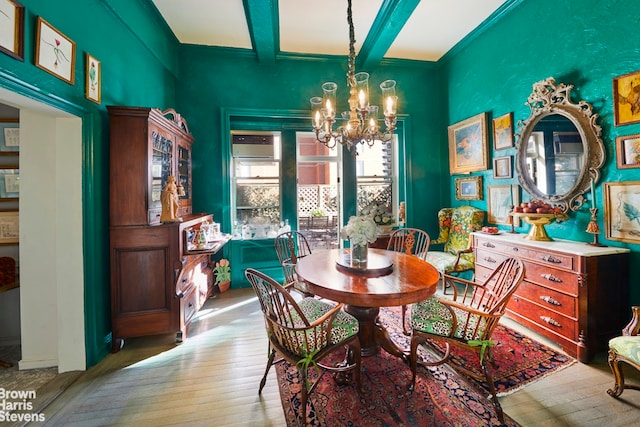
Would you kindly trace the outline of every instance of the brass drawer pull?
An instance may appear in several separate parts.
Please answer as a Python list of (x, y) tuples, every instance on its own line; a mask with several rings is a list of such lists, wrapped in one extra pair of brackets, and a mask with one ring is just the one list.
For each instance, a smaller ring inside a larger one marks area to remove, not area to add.
[(561, 306), (561, 303), (550, 296), (546, 296), (542, 295), (542, 296), (538, 297), (542, 300), (552, 305), (557, 306)]
[(559, 278), (551, 274), (543, 274), (540, 276), (552, 282), (558, 283), (562, 283), (563, 282), (562, 279)]
[(495, 248), (495, 245), (491, 244), (493, 243), (488, 242), (484, 242), (482, 245), (489, 248)]
[(541, 260), (544, 261), (555, 264), (559, 264), (562, 263), (562, 260), (551, 255), (547, 255), (542, 257)]
[(540, 316), (540, 319), (545, 322), (553, 326), (557, 327), (561, 327), (560, 323), (559, 323), (550, 317), (546, 316)]
[(485, 257), (484, 260), (490, 263), (497, 263), (497, 260), (494, 259), (490, 257)]

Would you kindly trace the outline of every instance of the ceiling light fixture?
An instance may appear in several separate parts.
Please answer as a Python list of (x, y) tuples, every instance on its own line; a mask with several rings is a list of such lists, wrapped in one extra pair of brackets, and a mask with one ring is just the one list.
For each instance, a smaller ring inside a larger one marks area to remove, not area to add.
[(369, 74), (365, 72), (355, 73), (355, 40), (352, 16), (352, 1), (348, 0), (347, 19), (349, 26), (349, 47), (347, 83), (350, 90), (349, 103), (350, 110), (342, 113), (342, 118), (347, 121), (344, 125), (340, 126), (334, 132), (333, 125), (336, 121), (335, 117), (337, 105), (336, 100), (337, 84), (333, 82), (326, 82), (322, 85), (323, 97), (312, 97), (310, 100), (312, 112), (312, 121), (317, 141), (330, 148), (334, 148), (338, 143), (345, 145), (350, 149), (360, 143), (366, 143), (371, 147), (376, 140), (386, 142), (390, 141), (396, 126), (397, 97), (395, 93), (396, 82), (392, 80), (386, 80), (379, 85), (382, 91), (384, 121), (386, 129), (381, 131), (378, 121), (379, 106), (369, 105), (369, 93), (368, 86)]

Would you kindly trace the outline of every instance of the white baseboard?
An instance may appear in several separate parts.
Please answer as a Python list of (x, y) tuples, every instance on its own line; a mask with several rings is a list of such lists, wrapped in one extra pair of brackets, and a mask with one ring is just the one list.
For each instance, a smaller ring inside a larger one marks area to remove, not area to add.
[(21, 360), (18, 362), (19, 370), (23, 370), (34, 369), (44, 368), (57, 367), (59, 362), (55, 359), (51, 359), (49, 360)]

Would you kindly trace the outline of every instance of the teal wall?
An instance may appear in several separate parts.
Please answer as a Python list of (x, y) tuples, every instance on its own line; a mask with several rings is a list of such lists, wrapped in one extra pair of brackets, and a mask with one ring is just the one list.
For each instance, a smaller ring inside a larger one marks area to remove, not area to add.
[[(616, 241), (605, 241), (604, 234), (602, 182), (640, 180), (640, 169), (617, 170), (615, 158), (615, 140), (616, 136), (640, 133), (640, 124), (614, 127), (612, 84), (612, 78), (640, 69), (638, 61), (640, 49), (637, 38), (632, 35), (640, 20), (640, 3), (635, 0), (604, 2), (597, 0), (525, 0), (515, 7), (500, 22), (483, 33), (465, 47), (441, 60), (441, 79), (446, 82), (446, 124), (452, 124), (481, 112), (488, 112), (490, 118), (514, 111), (514, 121), (526, 119), (530, 111), (524, 104), (531, 92), (533, 83), (551, 76), (559, 83), (573, 84), (572, 99), (576, 102), (582, 98), (592, 104), (602, 126), (602, 135), (606, 148), (607, 161), (602, 171), (602, 180), (596, 185), (596, 199), (599, 209), (600, 240), (607, 245), (629, 248), (632, 252), (630, 266), (638, 265), (640, 261), (640, 246)], [(592, 240), (592, 236), (584, 232), (590, 216), (586, 205), (579, 211), (571, 214), (568, 222), (546, 226), (550, 236), (588, 242)], [(640, 289), (634, 285), (640, 277), (640, 270), (632, 268), (630, 272), (630, 303), (640, 303)], [(492, 170), (473, 174), (482, 175), (485, 186), (493, 184)], [(470, 203), (486, 210), (486, 202), (480, 201)], [(451, 197), (455, 201), (453, 176), (450, 181)], [(498, 155), (515, 154), (515, 148), (508, 151), (500, 150)], [(516, 177), (509, 181), (502, 179), (498, 184), (517, 183)]]
[[(103, 358), (109, 350), (103, 339), (111, 332), (110, 315), (108, 228), (108, 179), (109, 157), (107, 105), (153, 106), (163, 109), (174, 107), (177, 78), (177, 42), (165, 24), (159, 25), (157, 11), (142, 0), (92, 0), (57, 2), (34, 0), (19, 0), (25, 7), (25, 59), (23, 63), (0, 53), (0, 87), (16, 92), (83, 118), (83, 187), (84, 213), (83, 223), (85, 262), (85, 296), (87, 365), (91, 366)], [(36, 23), (38, 15), (76, 43), (75, 68), (75, 83), (71, 85), (34, 66)], [(85, 99), (84, 92), (85, 83), (84, 56), (86, 51), (102, 62), (102, 103), (98, 105)]]
[[(227, 220), (227, 200), (222, 196), (228, 184), (223, 144), (229, 144), (228, 140), (223, 140), (221, 110), (246, 110), (252, 114), (258, 114), (262, 110), (269, 114), (303, 114), (303, 130), (311, 131), (308, 99), (321, 93), (321, 83), (332, 80), (338, 83), (338, 100), (343, 103), (338, 110), (347, 110), (346, 69), (346, 58), (326, 58), (310, 60), (306, 58), (279, 57), (274, 64), (260, 64), (253, 54), (224, 49), (191, 45), (180, 47), (180, 89), (177, 95), (178, 108), (187, 119), (196, 141), (194, 145), (194, 211), (214, 212), (215, 218)], [(407, 204), (409, 218), (413, 218), (413, 225), (436, 233), (437, 227), (433, 220), (440, 206), (449, 203), (447, 165), (446, 160), (447, 148), (441, 145), (439, 135), (441, 106), (438, 100), (439, 88), (434, 64), (414, 61), (385, 61), (381, 67), (369, 71), (372, 96), (376, 93), (373, 85), (390, 78), (398, 80), (399, 112), (409, 116), (410, 129), (406, 129), (405, 136), (412, 155), (407, 167), (411, 168), (413, 200)], [(285, 171), (284, 176), (293, 176)]]

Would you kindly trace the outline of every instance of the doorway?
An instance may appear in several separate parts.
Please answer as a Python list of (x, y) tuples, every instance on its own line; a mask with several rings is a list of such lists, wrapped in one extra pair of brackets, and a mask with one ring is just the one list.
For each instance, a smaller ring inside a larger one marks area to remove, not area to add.
[(309, 132), (296, 132), (297, 162), (297, 215), (298, 229), (308, 240), (312, 250), (339, 248), (339, 234), (342, 215), (341, 184), (341, 154), (337, 147), (330, 149), (316, 141), (314, 133)]

